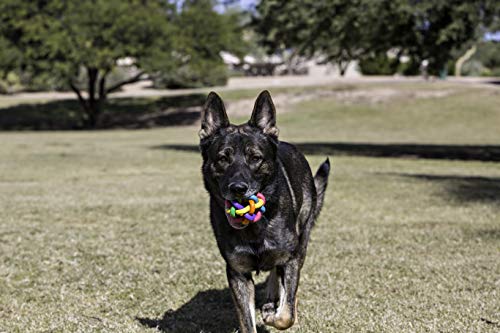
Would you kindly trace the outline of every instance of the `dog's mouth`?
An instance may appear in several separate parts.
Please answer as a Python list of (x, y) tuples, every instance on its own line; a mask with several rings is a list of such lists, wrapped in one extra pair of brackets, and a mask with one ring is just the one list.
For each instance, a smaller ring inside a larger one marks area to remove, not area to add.
[(248, 223), (244, 224), (244, 220), (246, 220), (242, 217), (237, 217), (235, 218), (226, 213), (226, 216), (230, 225), (234, 228), (237, 229), (243, 229), (247, 227), (248, 225)]
[(231, 202), (235, 201), (242, 202), (244, 199), (244, 197), (238, 197), (234, 198), (230, 197), (231, 198), (226, 198), (225, 204), (225, 208), (226, 212), (225, 213), (228, 221), (231, 226), (236, 229), (242, 229), (246, 228), (249, 224), (247, 220), (243, 217), (237, 216), (235, 217), (231, 216), (231, 214), (227, 212), (231, 207), (232, 206)]

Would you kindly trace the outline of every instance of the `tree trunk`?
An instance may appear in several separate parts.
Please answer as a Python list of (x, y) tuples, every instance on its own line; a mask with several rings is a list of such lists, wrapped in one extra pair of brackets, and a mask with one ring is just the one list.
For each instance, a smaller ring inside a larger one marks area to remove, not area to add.
[(82, 117), (81, 117), (83, 122), (86, 127), (87, 125), (87, 116), (89, 112), (88, 105), (87, 101), (83, 97), (81, 92), (78, 87), (74, 84), (72, 80), (70, 78), (69, 83), (69, 84), (74, 93), (76, 94), (81, 107), (83, 112)]
[(99, 82), (98, 102), (99, 111), (103, 109), (106, 98), (107, 97), (106, 84), (107, 75), (109, 74), (110, 70), (105, 70), (101, 75)]
[(337, 63), (339, 70), (339, 72), (342, 78), (344, 76), (347, 70), (349, 65), (349, 61), (347, 61), (339, 60)]
[(462, 69), (463, 64), (469, 60), (475, 53), (477, 49), (476, 45), (474, 45), (469, 49), (456, 61), (455, 68), (455, 76), (460, 78)]
[(95, 128), (98, 124), (99, 118), (101, 110), (100, 106), (96, 98), (96, 84), (98, 77), (98, 69), (94, 68), (87, 68), (88, 78), (88, 127)]
[(101, 121), (102, 111), (108, 94), (118, 90), (125, 85), (143, 80), (144, 72), (140, 72), (128, 79), (118, 83), (106, 89), (106, 79), (111, 70), (111, 69), (104, 70), (100, 76), (97, 68), (88, 67), (87, 70), (88, 81), (87, 86), (88, 97), (85, 99), (78, 87), (74, 84), (72, 80), (68, 81), (70, 86), (77, 96), (83, 111), (83, 123), (86, 128), (95, 128), (101, 126)]

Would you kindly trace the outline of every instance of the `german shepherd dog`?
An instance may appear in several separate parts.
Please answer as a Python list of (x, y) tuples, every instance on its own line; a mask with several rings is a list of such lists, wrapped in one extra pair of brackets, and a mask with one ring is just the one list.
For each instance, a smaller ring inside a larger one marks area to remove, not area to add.
[[(297, 319), (297, 293), (301, 269), (304, 263), (310, 232), (321, 209), (327, 185), (330, 166), (328, 159), (322, 164), (314, 177), (304, 156), (291, 144), (279, 141), (275, 109), (269, 91), (263, 91), (257, 98), (250, 120), (246, 124), (238, 125), (230, 124), (223, 102), (216, 93), (210, 92), (203, 110), (200, 137), (200, 146), (203, 159), (202, 172), (205, 186), (210, 196), (210, 219), (220, 253), (226, 262), (226, 272), (242, 333), (256, 333), (253, 271), (270, 271), (266, 286), (266, 301), (261, 310), (264, 323), (281, 330), (291, 327)], [(225, 211), (225, 200), (235, 200), (249, 197), (259, 192), (266, 197), (264, 218), (243, 228)]]

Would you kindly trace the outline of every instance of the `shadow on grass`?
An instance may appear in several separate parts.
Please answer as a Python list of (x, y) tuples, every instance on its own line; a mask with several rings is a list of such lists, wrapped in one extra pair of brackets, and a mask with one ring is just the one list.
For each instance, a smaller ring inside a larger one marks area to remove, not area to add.
[[(110, 128), (147, 128), (161, 126), (168, 126), (191, 125), (200, 119), (202, 106), (206, 98), (205, 94), (191, 94), (187, 95), (171, 96), (156, 98), (115, 98), (107, 100), (102, 116), (101, 129)], [(0, 130), (67, 130), (84, 129), (84, 124), (80, 104), (75, 100), (59, 100), (45, 103), (33, 104), (21, 104), (8, 107), (0, 108)]]
[[(189, 333), (210, 332), (231, 333), (238, 330), (238, 323), (235, 310), (229, 288), (223, 289), (212, 289), (205, 291), (199, 292), (191, 299), (178, 309), (166, 311), (161, 318), (136, 318), (141, 325), (151, 328), (156, 328), (160, 331), (164, 332), (179, 333), (184, 332)], [(259, 298), (263, 294), (264, 284), (262, 283), (256, 286), (256, 293)], [(269, 331), (263, 326), (258, 326), (258, 333), (268, 333)], [(260, 308), (260, 303), (257, 303), (257, 307)]]
[[(495, 177), (463, 176), (457, 175), (439, 175), (417, 174), (402, 174), (396, 173), (397, 176), (414, 178), (443, 184), (448, 194), (460, 202), (500, 202), (500, 177)], [(499, 236), (498, 231), (496, 236)]]
[(500, 241), (500, 229), (483, 229), (475, 232), (475, 236), (484, 240), (495, 241), (496, 243), (499, 239)]
[[(495, 161), (500, 161), (500, 145), (443, 145), (421, 144), (385, 144), (351, 143), (294, 143), (300, 151), (307, 155), (340, 155), (357, 156), (380, 157), (409, 158), (437, 159), (458, 160)], [(197, 152), (200, 150), (197, 145), (178, 145), (172, 144), (152, 147), (156, 149), (166, 149)]]

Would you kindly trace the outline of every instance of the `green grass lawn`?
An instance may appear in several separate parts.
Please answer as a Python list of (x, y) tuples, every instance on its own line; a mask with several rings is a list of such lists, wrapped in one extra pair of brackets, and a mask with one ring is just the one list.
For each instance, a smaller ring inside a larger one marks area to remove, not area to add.
[[(197, 142), (197, 125), (132, 131), (0, 132), (0, 332), (155, 332), (158, 323), (168, 332), (234, 332), (237, 325), (225, 277), (225, 264), (219, 255), (208, 220), (208, 196), (203, 188), (200, 174), (201, 156), (193, 150)], [(346, 152), (330, 156), (333, 168), (322, 214), (313, 233), (299, 291), (299, 322), (291, 332), (498, 332), (500, 328), (500, 163), (472, 160), (420, 159), (411, 154), (395, 158), (355, 157)], [(283, 140), (304, 143), (350, 143), (354, 154), (358, 143), (393, 144), (419, 144), (423, 150), (440, 144), (445, 147), (473, 145), (500, 146), (500, 90), (433, 84), (398, 85), (350, 87), (353, 91), (386, 88), (406, 93), (379, 102), (353, 99), (347, 102), (336, 96), (319, 97), (289, 105), (289, 112), (277, 113)], [(452, 88), (453, 92), (443, 97), (422, 98), (412, 93)], [(311, 149), (307, 156), (314, 170), (324, 158), (324, 151)], [(222, 93), (231, 100), (253, 96), (248, 91)], [(186, 145), (187, 150), (166, 149), (177, 145)], [(298, 94), (292, 88), (278, 93)], [(264, 273), (255, 282), (264, 282)], [(276, 330), (261, 327), (261, 332)]]

